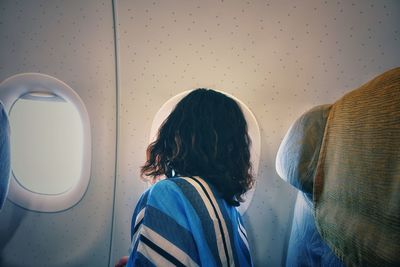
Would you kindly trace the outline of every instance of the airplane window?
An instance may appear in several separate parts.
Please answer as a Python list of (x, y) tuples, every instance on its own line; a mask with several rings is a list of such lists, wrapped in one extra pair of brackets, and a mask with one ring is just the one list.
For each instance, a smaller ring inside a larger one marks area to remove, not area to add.
[(10, 112), (11, 140), (12, 170), (15, 177), (20, 184), (28, 190), (41, 194), (60, 194), (70, 189), (79, 180), (82, 167), (82, 148), (83, 136), (81, 120), (77, 110), (73, 105), (62, 98), (53, 94), (35, 93), (28, 93), (15, 102)]
[(89, 116), (83, 101), (75, 91), (65, 83), (48, 75), (37, 73), (23, 73), (12, 76), (0, 83), (0, 99), (9, 115), (11, 150), (11, 164), (12, 174), (10, 180), (8, 199), (15, 204), (29, 210), (43, 212), (56, 212), (70, 208), (79, 202), (84, 196), (89, 184), (91, 163), (91, 134)]

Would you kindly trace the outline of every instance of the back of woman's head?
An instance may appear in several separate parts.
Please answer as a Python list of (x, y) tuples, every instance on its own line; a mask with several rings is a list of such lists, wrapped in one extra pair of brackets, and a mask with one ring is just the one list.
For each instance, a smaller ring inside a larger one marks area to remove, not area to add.
[(228, 203), (232, 205), (239, 205), (242, 195), (253, 185), (253, 178), (251, 173), (250, 152), (250, 140), (247, 130), (247, 124), (239, 105), (232, 99), (221, 93), (208, 89), (196, 89), (181, 100), (161, 126), (156, 139), (147, 149), (147, 160), (141, 171), (143, 176), (150, 176), (153, 180), (163, 175), (170, 178), (175, 174), (181, 176), (199, 176), (214, 185)]

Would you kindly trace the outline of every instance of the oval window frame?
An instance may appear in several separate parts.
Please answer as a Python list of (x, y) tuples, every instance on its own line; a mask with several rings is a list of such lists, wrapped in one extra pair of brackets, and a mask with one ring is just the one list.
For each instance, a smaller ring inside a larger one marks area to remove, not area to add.
[[(255, 116), (248, 106), (242, 101), (234, 96), (228, 93), (223, 91), (215, 90), (235, 100), (239, 105), (246, 119), (248, 126), (248, 132), (252, 142), (250, 149), (250, 153), (252, 165), (253, 172), (255, 176), (255, 182), (252, 188), (244, 194), (245, 201), (241, 203), (238, 210), (242, 216), (245, 213), (250, 205), (254, 196), (255, 191), (257, 183), (257, 179), (256, 179), (258, 172), (260, 160), (261, 144), (261, 137), (259, 125), (257, 121)], [(154, 141), (157, 135), (159, 127), (180, 100), (194, 90), (188, 90), (180, 93), (168, 99), (160, 108), (156, 113), (152, 121), (149, 139), (150, 139), (150, 143)]]
[(11, 172), (10, 183), (8, 195), (8, 199), (15, 204), (23, 208), (34, 211), (45, 212), (59, 212), (70, 208), (77, 204), (84, 196), (89, 184), (91, 171), (91, 132), (89, 116), (86, 108), (83, 102), (77, 93), (67, 84), (56, 78), (45, 74), (37, 73), (22, 73), (10, 77), (4, 80), (0, 85), (0, 100), (3, 104), (6, 112), (9, 115), (14, 103), (23, 96), (29, 93), (39, 93), (54, 94), (62, 98), (73, 105), (77, 110), (81, 119), (83, 132), (82, 167), (78, 181), (69, 189), (62, 193), (55, 195), (42, 194), (30, 191), (20, 184), (12, 171)]

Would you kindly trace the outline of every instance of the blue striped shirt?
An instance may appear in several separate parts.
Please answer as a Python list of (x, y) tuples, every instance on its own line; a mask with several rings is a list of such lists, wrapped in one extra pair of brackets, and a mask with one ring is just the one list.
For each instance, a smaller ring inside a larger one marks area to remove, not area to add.
[(199, 177), (187, 178), (180, 178), (176, 177), (159, 181), (143, 194), (136, 207), (132, 218), (131, 231), (131, 244), (129, 260), (127, 266), (239, 266), (253, 266), (250, 254), (247, 237), (241, 217), (236, 208), (227, 204), (212, 186)]

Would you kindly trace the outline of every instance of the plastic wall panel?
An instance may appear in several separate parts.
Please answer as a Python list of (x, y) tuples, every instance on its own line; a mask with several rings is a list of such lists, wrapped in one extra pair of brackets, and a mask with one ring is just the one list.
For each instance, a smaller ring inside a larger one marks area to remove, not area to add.
[(0, 215), (0, 266), (16, 267), (23, 266), (108, 266), (112, 217), (113, 194), (115, 174), (116, 106), (115, 64), (112, 3), (108, 1), (10, 1), (0, 1), (0, 81), (14, 74), (25, 72), (40, 72), (56, 77), (71, 86), (80, 96), (88, 109), (92, 133), (92, 159), (90, 184), (83, 198), (77, 205), (63, 212), (49, 213), (32, 212), (21, 208), (8, 201)]
[(280, 266), (284, 264), (294, 202), (296, 195), (289, 185), (285, 184), (275, 173), (275, 156), (281, 140), (289, 126), (301, 113), (315, 105), (332, 102), (347, 92), (365, 82), (375, 75), (400, 64), (400, 3), (396, 1), (257, 1), (125, 1), (116, 0), (116, 9), (119, 61), (120, 103), (119, 108), (120, 116), (119, 159), (113, 254), (114, 260), (125, 254), (129, 246), (130, 217), (136, 201), (145, 186), (139, 179), (139, 167), (144, 161), (152, 119), (162, 104), (178, 92), (198, 87), (209, 87), (228, 92), (240, 99), (251, 108), (260, 125), (262, 142), (260, 170), (257, 176), (257, 187), (253, 201), (245, 216), (256, 266)]

